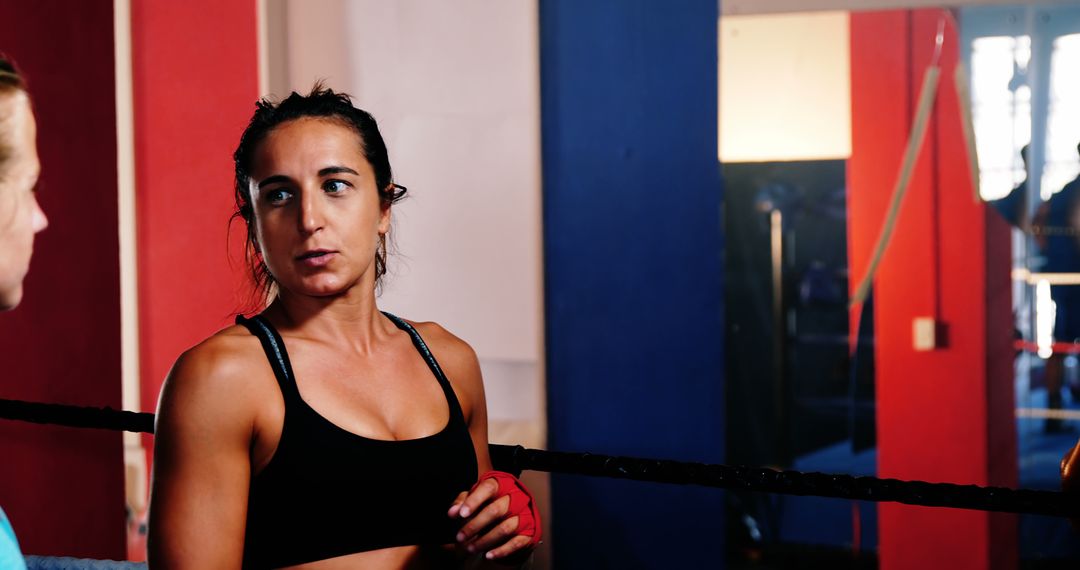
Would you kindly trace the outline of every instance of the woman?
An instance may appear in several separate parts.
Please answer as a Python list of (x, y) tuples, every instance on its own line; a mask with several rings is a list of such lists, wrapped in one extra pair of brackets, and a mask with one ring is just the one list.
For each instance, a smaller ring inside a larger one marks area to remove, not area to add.
[(349, 98), (317, 86), (307, 97), (294, 93), (278, 104), (261, 100), (235, 154), (237, 215), (246, 222), (255, 281), (271, 303), (262, 313), (216, 334), (180, 356), (164, 384), (158, 410), (150, 513), (149, 550), (151, 568), (439, 568), (473, 562), (518, 560), (526, 557), (539, 537), (537, 515), (524, 487), (504, 473), (477, 477), (490, 469), (484, 394), (477, 358), (468, 345), (434, 323), (412, 323), (377, 310), (376, 285), (384, 272), (392, 206), (406, 191), (393, 182), (385, 146), (373, 117), (351, 105)]
[[(25, 84), (13, 64), (0, 56), (0, 311), (13, 309), (21, 300), (23, 292), (23, 281), (27, 273), (32, 252), (34, 235), (47, 227), (47, 220), (38, 203), (34, 192), (40, 170), (36, 147), (36, 126)], [(25, 565), (15, 534), (2, 508), (0, 508), (0, 568), (15, 570), (25, 569)]]
[(32, 252), (34, 235), (47, 227), (47, 220), (37, 201), (35, 191), (40, 170), (40, 166), (36, 148), (36, 125), (27, 91), (20, 75), (9, 61), (0, 57), (0, 310), (10, 310), (20, 303), (23, 292), (22, 283), (27, 273)]

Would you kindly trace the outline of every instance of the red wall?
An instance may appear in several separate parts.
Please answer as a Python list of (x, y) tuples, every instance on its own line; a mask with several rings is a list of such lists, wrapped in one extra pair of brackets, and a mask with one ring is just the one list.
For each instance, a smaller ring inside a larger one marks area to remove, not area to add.
[[(0, 50), (16, 60), (29, 78), (39, 125), (39, 149), (43, 166), (41, 202), (52, 224), (38, 239), (23, 305), (15, 312), (0, 315), (0, 355), (3, 359), (0, 397), (120, 408), (120, 329), (113, 12), (113, 0), (0, 2)], [(232, 152), (258, 95), (256, 4), (255, 0), (199, 1), (180, 3), (132, 1), (132, 35), (141, 364), (143, 410), (154, 410), (161, 382), (173, 360), (183, 350), (227, 323), (244, 297), (240, 227), (232, 231), (233, 257), (229, 258), (227, 223), (232, 210)], [(125, 556), (122, 440), (119, 433), (33, 425), (0, 420), (0, 503), (12, 520), (25, 553), (120, 559)]]
[[(112, 0), (40, 0), (32, 2), (0, 1), (0, 49), (19, 63), (29, 80), (38, 123), (39, 151), (43, 168), (39, 198), (51, 226), (38, 236), (23, 303), (15, 312), (0, 314), (0, 397), (120, 408), (120, 316)], [(117, 559), (124, 556), (125, 521), (121, 433), (47, 426), (0, 420), (0, 503), (10, 517), (25, 553)]]
[(227, 226), (233, 205), (232, 153), (253, 110), (258, 91), (257, 5), (255, 0), (196, 0), (184, 2), (132, 2), (132, 35), (139, 290), (140, 357), (143, 410), (155, 410), (160, 385), (174, 360), (183, 351), (229, 323), (244, 297), (238, 294), (243, 288), (242, 226), (232, 228), (233, 247), (228, 246)]
[[(879, 476), (970, 484), (1015, 486), (1017, 480), (1016, 447), (1013, 413), (1008, 229), (976, 201), (968, 171), (953, 77), (958, 58), (957, 31), (949, 24), (941, 60), (942, 76), (932, 121), (898, 225), (875, 282), (878, 458)], [(879, 232), (903, 154), (925, 68), (931, 60), (937, 26), (946, 13), (938, 10), (857, 13), (851, 15), (852, 155), (849, 165), (849, 252), (853, 276), (862, 277)], [(1017, 535), (1014, 517), (970, 511), (881, 504), (879, 514), (881, 568), (1011, 568), (1017, 566)], [(946, 344), (937, 350), (916, 353), (911, 342), (914, 317), (933, 316), (946, 326)]]

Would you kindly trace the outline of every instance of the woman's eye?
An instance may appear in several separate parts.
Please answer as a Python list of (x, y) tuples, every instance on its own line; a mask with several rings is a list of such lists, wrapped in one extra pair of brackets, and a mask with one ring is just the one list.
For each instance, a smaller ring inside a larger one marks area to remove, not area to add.
[(292, 197), (292, 193), (284, 189), (279, 188), (271, 190), (266, 193), (266, 200), (272, 204), (280, 204)]
[(350, 186), (346, 182), (339, 180), (329, 180), (323, 183), (323, 188), (325, 192), (333, 194), (340, 193), (346, 190)]

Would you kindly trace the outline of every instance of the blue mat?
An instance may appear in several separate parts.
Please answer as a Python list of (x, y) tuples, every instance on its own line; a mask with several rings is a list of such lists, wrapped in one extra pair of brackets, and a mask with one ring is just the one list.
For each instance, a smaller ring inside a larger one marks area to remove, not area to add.
[(122, 561), (88, 559), (65, 557), (35, 556), (26, 556), (27, 570), (146, 570), (147, 566), (145, 563), (138, 563)]

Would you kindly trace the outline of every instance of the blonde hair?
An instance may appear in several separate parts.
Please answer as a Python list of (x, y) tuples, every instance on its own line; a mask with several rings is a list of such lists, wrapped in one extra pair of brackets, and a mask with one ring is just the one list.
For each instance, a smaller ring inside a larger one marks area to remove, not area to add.
[[(0, 55), (0, 97), (21, 92), (26, 94), (26, 84), (17, 69), (11, 61)], [(7, 117), (0, 114), (0, 180), (5, 179), (5, 166), (13, 150), (6, 127)]]
[(12, 62), (1, 55), (0, 56), (0, 93), (15, 91), (26, 91), (25, 82)]

